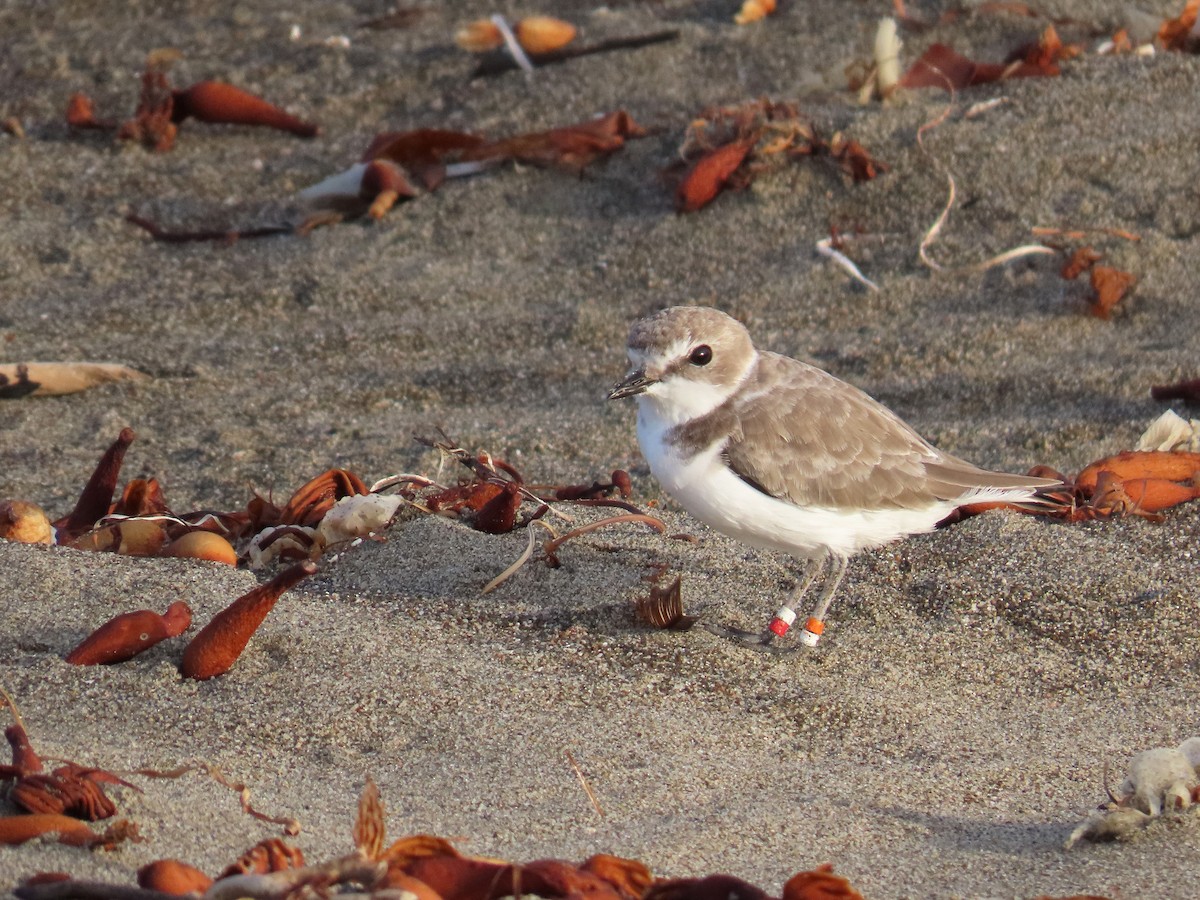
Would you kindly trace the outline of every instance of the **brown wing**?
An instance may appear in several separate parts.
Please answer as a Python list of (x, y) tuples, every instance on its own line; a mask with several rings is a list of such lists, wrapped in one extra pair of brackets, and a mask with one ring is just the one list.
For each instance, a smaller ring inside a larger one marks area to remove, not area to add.
[[(903, 507), (959, 498), (972, 488), (1034, 488), (1055, 482), (986, 471), (935, 449), (900, 418), (863, 392), (818, 369), (777, 354), (761, 353), (757, 368), (738, 397), (713, 413), (731, 436), (723, 451), (730, 466), (739, 476), (766, 493), (802, 505), (873, 509)], [(770, 403), (756, 402), (769, 394)]]

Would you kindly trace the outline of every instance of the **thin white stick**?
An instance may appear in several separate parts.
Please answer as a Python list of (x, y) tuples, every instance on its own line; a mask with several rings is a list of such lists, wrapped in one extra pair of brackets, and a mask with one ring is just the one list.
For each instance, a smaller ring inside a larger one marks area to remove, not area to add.
[(955, 93), (953, 85), (944, 75), (951, 98), (950, 102), (939, 116), (921, 126), (917, 132), (917, 144), (924, 154), (947, 179), (949, 189), (947, 201), (940, 215), (925, 233), (919, 246), (919, 257), (926, 266), (935, 271), (944, 271), (944, 267), (930, 259), (926, 250), (936, 239), (947, 219), (956, 199), (956, 186), (954, 178), (947, 167), (925, 147), (923, 136), (925, 132), (939, 126), (945, 122), (954, 108)]
[(482, 173), (498, 165), (501, 160), (481, 160), (446, 164), (444, 168), (446, 179), (467, 177)]
[(490, 19), (500, 32), (504, 40), (506, 49), (520, 68), (528, 74), (534, 73), (534, 66), (518, 42), (514, 33), (504, 17), (498, 13), (492, 15)]
[(1041, 244), (1029, 244), (1011, 249), (982, 262), (969, 267), (969, 271), (981, 272), (1021, 257), (1032, 255), (1056, 255), (1060, 252)]
[(383, 478), (377, 481), (370, 487), (369, 492), (373, 494), (399, 484), (413, 484), (423, 488), (430, 487), (445, 489), (442, 485), (424, 476), (410, 473), (402, 473)]
[(963, 118), (968, 119), (972, 119), (982, 115), (1006, 103), (1011, 102), (1010, 98), (1001, 96), (984, 101), (978, 102), (969, 107), (963, 114)]
[(487, 594), (501, 585), (527, 562), (531, 557), (536, 545), (536, 536), (533, 526), (539, 525), (549, 531), (551, 535), (557, 537), (557, 533), (549, 526), (536, 519), (527, 526), (529, 537), (527, 548), (515, 561), (502, 572), (488, 583), (482, 590), (482, 594)]
[(881, 290), (876, 283), (865, 277), (854, 263), (846, 256), (832, 246), (833, 238), (826, 238), (817, 242), (816, 249), (819, 254), (830, 259), (850, 274), (855, 279), (870, 289), (877, 292)]
[[(929, 151), (922, 140), (925, 133), (943, 124), (949, 117), (954, 107), (956, 92), (953, 84), (947, 76), (935, 67), (929, 66), (942, 77), (950, 94), (950, 102), (940, 115), (920, 127), (917, 132), (917, 142), (920, 149), (945, 176), (948, 184), (948, 197), (942, 212), (926, 232), (919, 246), (919, 257), (926, 266), (935, 271), (942, 272), (945, 268), (931, 259), (927, 252), (945, 224), (956, 199), (956, 183), (948, 167)], [(981, 272), (1014, 259), (1030, 255), (1054, 255), (1059, 251), (1038, 244), (1026, 245), (1011, 249), (982, 262), (954, 269), (960, 272)], [(977, 108), (972, 106), (967, 115)]]

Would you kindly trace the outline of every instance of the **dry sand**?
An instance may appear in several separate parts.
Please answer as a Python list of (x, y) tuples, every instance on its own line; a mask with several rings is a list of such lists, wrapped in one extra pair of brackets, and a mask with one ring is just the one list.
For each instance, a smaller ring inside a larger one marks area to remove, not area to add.
[[(138, 431), (125, 474), (158, 476), (175, 509), (240, 507), (254, 486), (281, 496), (330, 465), (376, 476), (436, 469), (437, 458), (411, 439), (440, 425), (463, 444), (505, 456), (538, 481), (582, 481), (628, 466), (641, 502), (659, 495), (635, 446), (632, 407), (601, 400), (623, 369), (623, 334), (637, 315), (681, 301), (716, 305), (744, 319), (761, 345), (811, 360), (883, 399), (941, 447), (998, 469), (1045, 463), (1067, 471), (1126, 447), (1161, 410), (1147, 387), (1197, 374), (1195, 111), (1200, 69), (1196, 56), (1081, 57), (1059, 77), (972, 89), (926, 143), (955, 175), (959, 201), (932, 256), (954, 269), (1029, 240), (1031, 226), (1105, 226), (1136, 231), (1141, 241), (1093, 240), (1139, 284), (1110, 322), (1084, 315), (1086, 285), (1061, 280), (1056, 259), (1034, 258), (985, 273), (932, 273), (915, 258), (920, 237), (945, 203), (945, 179), (915, 145), (916, 129), (946, 106), (938, 91), (862, 108), (818, 78), (865, 54), (885, 2), (787, 3), (771, 22), (737, 29), (726, 2), (557, 3), (591, 38), (678, 27), (677, 43), (477, 82), (448, 38), (456, 22), (497, 8), (469, 1), (400, 32), (360, 29), (386, 2), (202, 5), (168, 17), (125, 4), (12, 4), (0, 11), (0, 112), (21, 117), (27, 139), (0, 136), (0, 352), (5, 360), (106, 359), (141, 367), (153, 380), (55, 399), (0, 402), (0, 493), (66, 513), (102, 450), (126, 424)], [(421, 831), (461, 837), (466, 852), (524, 860), (608, 852), (640, 858), (663, 877), (730, 871), (775, 892), (791, 873), (829, 861), (868, 897), (1195, 896), (1196, 820), (1156, 828), (1131, 843), (1061, 849), (1065, 838), (1136, 751), (1196, 735), (1196, 554), (1200, 509), (1181, 507), (1161, 525), (1135, 519), (1074, 526), (994, 514), (858, 558), (819, 650), (777, 657), (737, 647), (705, 632), (647, 632), (629, 612), (652, 562), (682, 574), (689, 611), (756, 628), (792, 581), (780, 560), (711, 534), (666, 502), (669, 526), (701, 538), (690, 545), (627, 526), (567, 544), (560, 570), (534, 563), (487, 597), (479, 589), (525, 547), (525, 534), (486, 537), (447, 520), (415, 519), (333, 563), (278, 605), (231, 674), (203, 685), (180, 680), (178, 639), (116, 668), (75, 669), (61, 655), (114, 613), (186, 599), (203, 623), (259, 576), (202, 565), (0, 545), (0, 683), (16, 698), (39, 751), (117, 770), (205, 759), (248, 785), (259, 808), (302, 821), (298, 843), (313, 861), (347, 851), (355, 801), (366, 775), (380, 783), (392, 836)], [(157, 245), (119, 216), (128, 207), (183, 227), (273, 221), (287, 197), (354, 160), (376, 130), (438, 125), (505, 134), (563, 124), (622, 107), (656, 131), (582, 177), (510, 167), (403, 205), (381, 222), (230, 245)], [(676, 216), (659, 174), (700, 108), (763, 96), (796, 100), (826, 134), (844, 128), (893, 168), (875, 182), (850, 186), (827, 162), (801, 162), (696, 215)], [(233, 794), (196, 775), (114, 792), (147, 840), (104, 854), (38, 844), (0, 851), (0, 891), (39, 869), (130, 883), (138, 865), (175, 855), (213, 872), (277, 828), (240, 814)], [(161, 45), (181, 48), (175, 83), (218, 77), (260, 92), (324, 124), (320, 139), (186, 123), (175, 151), (160, 156), (67, 130), (61, 114), (71, 91), (88, 90), (104, 115), (132, 111), (143, 54)], [(906, 39), (906, 62), (935, 39), (993, 61), (1046, 24), (1017, 16), (973, 15)], [(813, 251), (832, 225), (873, 236), (854, 255), (883, 291), (869, 294)], [(1044, 2), (1046, 13), (1097, 26), (1061, 30), (1092, 45), (1122, 23), (1125, 3)], [(1009, 102), (974, 120), (959, 114), (970, 102), (998, 96)], [(604, 812), (594, 811), (568, 762), (576, 758)], [(1144, 1), (1152, 21), (1183, 4)], [(932, 18), (943, 4), (909, 4)]]

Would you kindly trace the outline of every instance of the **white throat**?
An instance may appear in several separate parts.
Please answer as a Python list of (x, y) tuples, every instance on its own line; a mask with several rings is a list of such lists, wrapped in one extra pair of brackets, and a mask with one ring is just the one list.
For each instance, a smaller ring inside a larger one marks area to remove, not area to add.
[[(725, 384), (687, 377), (687, 368), (653, 384), (637, 397), (639, 408), (639, 419), (650, 418), (657, 427), (665, 430), (710, 414), (738, 391), (757, 361), (757, 352), (747, 359), (746, 366)], [(663, 356), (667, 360), (678, 357), (686, 347), (686, 342), (680, 342), (679, 346), (671, 346)], [(634, 364), (644, 366), (648, 361), (631, 351), (630, 356)]]
[(698, 382), (676, 376), (653, 385), (637, 397), (639, 408), (639, 417), (650, 416), (664, 428), (671, 428), (708, 414), (719, 407), (735, 391), (735, 387)]

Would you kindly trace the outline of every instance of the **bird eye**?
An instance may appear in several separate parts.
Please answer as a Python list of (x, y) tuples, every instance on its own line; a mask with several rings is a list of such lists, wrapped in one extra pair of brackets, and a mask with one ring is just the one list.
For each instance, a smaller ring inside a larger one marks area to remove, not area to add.
[(689, 356), (689, 361), (696, 366), (705, 366), (712, 360), (712, 349), (707, 345), (700, 345), (692, 350)]

